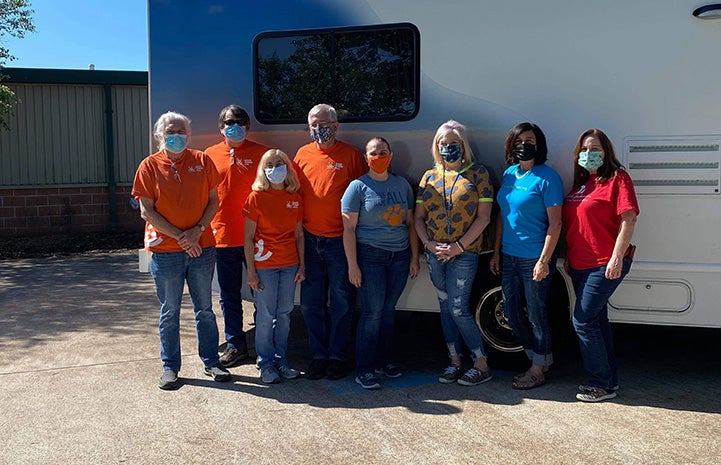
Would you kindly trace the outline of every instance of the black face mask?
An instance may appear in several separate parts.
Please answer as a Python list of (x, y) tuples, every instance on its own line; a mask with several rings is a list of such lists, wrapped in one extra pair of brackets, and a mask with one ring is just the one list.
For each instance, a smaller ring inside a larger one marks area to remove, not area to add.
[(537, 153), (536, 146), (531, 143), (526, 142), (522, 143), (518, 142), (514, 147), (512, 152), (514, 157), (517, 161), (529, 161), (535, 159)]

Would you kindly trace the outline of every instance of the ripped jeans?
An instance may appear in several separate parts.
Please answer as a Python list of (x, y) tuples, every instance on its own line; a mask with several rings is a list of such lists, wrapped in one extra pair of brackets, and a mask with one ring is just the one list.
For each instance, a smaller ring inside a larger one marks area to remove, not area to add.
[(441, 321), (443, 331), (450, 357), (462, 356), (462, 340), (469, 349), (474, 362), (480, 357), (486, 358), (481, 333), (469, 309), (471, 291), (478, 263), (478, 255), (473, 252), (466, 252), (445, 263), (437, 259), (435, 255), (426, 250), (425, 255), (429, 270), (431, 280), (437, 292), (440, 307)]

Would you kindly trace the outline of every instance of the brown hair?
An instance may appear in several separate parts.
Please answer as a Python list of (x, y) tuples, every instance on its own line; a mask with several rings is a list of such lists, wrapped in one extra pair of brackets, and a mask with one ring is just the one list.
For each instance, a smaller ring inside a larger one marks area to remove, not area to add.
[(530, 131), (534, 133), (536, 140), (536, 155), (534, 158), (534, 164), (539, 165), (545, 163), (547, 160), (547, 151), (548, 153), (546, 138), (539, 126), (529, 122), (524, 122), (518, 124), (511, 129), (508, 134), (505, 143), (505, 160), (508, 165), (513, 165), (518, 163), (513, 154), (513, 149), (519, 136), (526, 131)]

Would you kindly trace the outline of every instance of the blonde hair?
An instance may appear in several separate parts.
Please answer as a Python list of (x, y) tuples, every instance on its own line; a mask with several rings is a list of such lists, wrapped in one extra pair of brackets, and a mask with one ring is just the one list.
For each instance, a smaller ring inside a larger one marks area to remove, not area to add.
[(252, 190), (257, 191), (266, 191), (271, 188), (270, 183), (267, 178), (264, 170), (267, 163), (274, 158), (278, 158), (286, 164), (287, 168), (287, 175), (284, 181), (285, 190), (291, 193), (295, 192), (299, 189), (300, 185), (297, 174), (288, 156), (282, 151), (278, 149), (270, 149), (264, 153), (259, 161), (255, 180), (252, 186)]
[(442, 159), (439, 152), (438, 145), (438, 141), (447, 134), (452, 133), (460, 139), (463, 145), (463, 152), (462, 159), (465, 160), (461, 168), (462, 169), (471, 166), (474, 162), (474, 156), (466, 135), (466, 127), (458, 122), (453, 120), (449, 120), (441, 125), (436, 132), (431, 149), (434, 160), (436, 165), (442, 166)]

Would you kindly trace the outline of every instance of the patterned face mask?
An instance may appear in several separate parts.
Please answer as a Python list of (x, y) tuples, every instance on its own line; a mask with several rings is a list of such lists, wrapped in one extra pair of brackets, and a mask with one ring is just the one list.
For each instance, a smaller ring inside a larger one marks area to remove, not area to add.
[(457, 144), (453, 144), (449, 145), (439, 145), (439, 153), (442, 159), (448, 163), (453, 163), (460, 159), (462, 154), (461, 146)]
[(317, 143), (322, 144), (328, 142), (335, 133), (333, 126), (320, 126), (310, 128), (310, 134), (312, 139)]
[(583, 151), (579, 153), (578, 165), (590, 172), (594, 172), (598, 170), (604, 163), (600, 151)]

